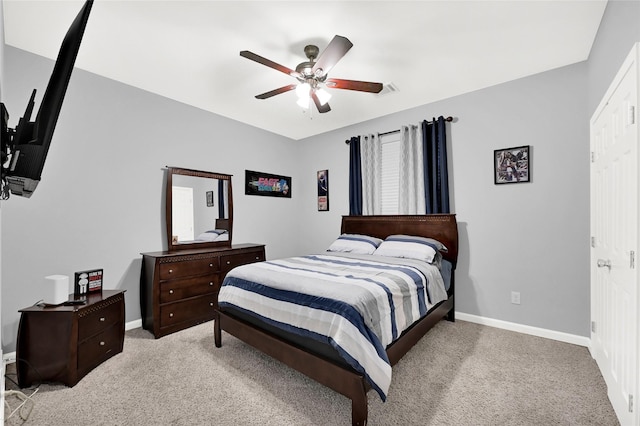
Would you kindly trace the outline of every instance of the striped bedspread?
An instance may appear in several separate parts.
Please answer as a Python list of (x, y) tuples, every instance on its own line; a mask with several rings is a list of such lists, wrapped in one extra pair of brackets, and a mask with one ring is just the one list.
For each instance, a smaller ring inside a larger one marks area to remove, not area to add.
[(384, 401), (391, 381), (391, 369), (385, 348), (413, 323), (425, 315), (432, 306), (447, 298), (442, 278), (437, 267), (421, 261), (370, 255), (324, 253), (249, 264), (238, 267), (227, 274), (219, 294), (219, 308), (232, 307), (241, 310), (283, 330), (330, 344), (357, 371), (363, 374)]

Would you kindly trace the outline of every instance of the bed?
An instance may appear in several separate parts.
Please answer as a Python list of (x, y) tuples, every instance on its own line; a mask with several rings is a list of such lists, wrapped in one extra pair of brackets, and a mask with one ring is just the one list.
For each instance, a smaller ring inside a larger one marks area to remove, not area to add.
[(229, 241), (229, 219), (222, 219), (216, 219), (215, 225), (215, 229), (209, 230), (202, 233), (198, 235), (194, 240), (200, 242), (225, 241)]
[[(301, 333), (297, 327), (283, 327), (265, 316), (256, 314), (248, 301), (246, 306), (233, 296), (237, 287), (252, 292), (263, 285), (252, 281), (271, 280), (287, 296), (290, 292), (285, 285), (288, 281), (296, 288), (307, 280), (288, 276), (281, 270), (286, 268), (307, 271), (307, 262), (321, 263), (321, 268), (334, 268), (336, 263), (364, 265), (364, 269), (391, 268), (394, 274), (401, 275), (398, 269), (406, 270), (408, 275), (416, 275), (412, 265), (398, 264), (398, 260), (388, 260), (381, 256), (347, 254), (343, 259), (341, 253), (324, 253), (316, 255), (279, 260), (243, 266), (230, 271), (224, 281), (215, 315), (214, 330), (216, 348), (221, 347), (223, 330), (352, 400), (352, 425), (363, 425), (367, 423), (367, 393), (371, 388), (378, 392), (383, 400), (391, 374), (379, 360), (373, 360), (375, 366), (360, 362), (359, 355), (345, 354), (342, 341), (334, 342), (334, 335), (326, 341), (317, 337), (317, 330)], [(394, 320), (389, 321), (382, 315), (381, 338), (375, 332), (372, 339), (357, 344), (386, 362), (389, 371), (431, 327), (444, 318), (454, 322), (455, 269), (458, 251), (457, 223), (454, 214), (436, 214), (438, 215), (384, 216), (343, 216), (340, 235), (363, 235), (383, 240), (390, 236), (403, 235), (432, 238), (444, 244), (446, 250), (437, 250), (442, 262), (432, 262), (439, 267), (448, 265), (446, 277), (448, 287), (438, 296), (438, 290), (425, 280), (424, 297), (412, 303), (420, 308), (391, 311)], [(306, 310), (313, 312), (313, 295), (309, 295), (310, 305), (288, 310), (286, 314), (299, 315)], [(347, 279), (332, 269), (326, 269), (326, 275), (340, 275), (336, 280)], [(418, 311), (417, 320), (407, 313), (413, 309)], [(323, 321), (313, 318), (307, 323), (315, 325)], [(266, 268), (277, 269), (273, 274), (264, 272)], [(396, 322), (398, 315), (407, 323)], [(352, 272), (345, 272), (350, 278)]]
[(206, 231), (198, 235), (195, 239), (195, 241), (200, 242), (223, 241), (229, 241), (229, 236), (228, 231), (223, 229), (219, 229), (215, 229)]

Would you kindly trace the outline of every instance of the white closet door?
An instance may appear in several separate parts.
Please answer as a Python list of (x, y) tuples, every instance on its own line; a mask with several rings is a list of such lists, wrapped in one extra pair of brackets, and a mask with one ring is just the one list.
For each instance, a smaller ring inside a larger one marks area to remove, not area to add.
[(638, 293), (638, 181), (638, 44), (636, 44), (591, 119), (591, 234), (592, 238), (591, 261), (591, 280), (592, 354), (597, 362), (607, 384), (610, 400), (622, 425), (638, 425), (637, 404), (639, 380)]
[(172, 186), (172, 236), (177, 236), (179, 241), (190, 241), (194, 240), (194, 217), (193, 194), (193, 188), (186, 187)]

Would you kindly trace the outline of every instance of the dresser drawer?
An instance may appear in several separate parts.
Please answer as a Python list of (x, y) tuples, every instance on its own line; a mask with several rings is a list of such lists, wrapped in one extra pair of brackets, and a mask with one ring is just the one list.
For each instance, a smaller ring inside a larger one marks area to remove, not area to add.
[(168, 327), (186, 321), (213, 319), (216, 295), (214, 292), (206, 295), (165, 305), (160, 306), (160, 327)]
[(217, 292), (218, 288), (219, 288), (217, 275), (213, 275), (209, 276), (204, 276), (166, 281), (160, 282), (160, 303), (166, 303), (178, 301), (186, 298), (203, 295), (208, 293)]
[(221, 267), (222, 272), (226, 273), (235, 267), (240, 265), (257, 262), (265, 260), (264, 251), (260, 250), (246, 253), (232, 254), (228, 255), (224, 255), (220, 257)]
[(91, 370), (107, 359), (121, 351), (122, 339), (122, 330), (123, 325), (120, 323), (107, 328), (100, 333), (86, 340), (78, 345), (78, 374), (82, 376), (87, 372)]
[(112, 325), (123, 321), (122, 314), (122, 304), (117, 302), (116, 298), (112, 298), (106, 303), (97, 304), (85, 310), (79, 311), (81, 312), (78, 319), (78, 341), (82, 341), (87, 338), (106, 329)]
[(219, 268), (218, 257), (209, 257), (207, 258), (195, 259), (179, 261), (177, 262), (163, 263), (159, 265), (159, 276), (160, 280), (166, 280), (191, 276), (218, 272)]

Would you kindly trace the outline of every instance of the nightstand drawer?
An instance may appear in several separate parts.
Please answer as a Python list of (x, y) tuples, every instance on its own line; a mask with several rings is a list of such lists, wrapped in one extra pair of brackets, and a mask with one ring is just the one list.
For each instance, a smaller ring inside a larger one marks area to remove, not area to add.
[(210, 275), (212, 276), (190, 278), (165, 281), (160, 283), (160, 303), (166, 303), (178, 301), (183, 299), (217, 291), (218, 287), (218, 279), (217, 275)]
[(115, 324), (96, 335), (79, 344), (78, 349), (78, 375), (83, 375), (97, 366), (107, 359), (121, 351), (122, 340), (121, 337), (122, 324)]
[(264, 255), (264, 251), (253, 251), (255, 252), (244, 253), (229, 255), (224, 255), (220, 257), (221, 266), (222, 272), (226, 273), (235, 267), (240, 265), (257, 262), (265, 260)]
[(216, 295), (214, 292), (203, 296), (169, 304), (160, 307), (160, 326), (165, 327), (174, 325), (184, 321), (213, 319)]
[(85, 311), (81, 311), (78, 321), (78, 341), (80, 342), (89, 337), (104, 330), (117, 322), (122, 321), (121, 314), (121, 304), (116, 302), (114, 298), (112, 303), (108, 303), (102, 302), (93, 306)]
[(207, 258), (187, 260), (183, 261), (166, 263), (160, 264), (159, 269), (159, 276), (160, 280), (166, 280), (204, 274), (214, 273), (219, 270), (219, 261), (217, 257), (211, 257)]

